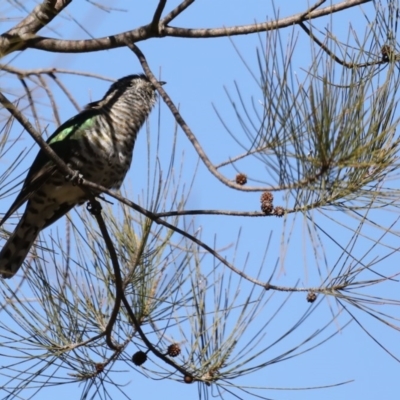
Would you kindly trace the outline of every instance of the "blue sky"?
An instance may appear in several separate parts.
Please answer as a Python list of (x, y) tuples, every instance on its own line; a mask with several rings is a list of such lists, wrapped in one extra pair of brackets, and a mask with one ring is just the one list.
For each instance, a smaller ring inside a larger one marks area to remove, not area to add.
[[(212, 39), (186, 39), (172, 38), (154, 39), (138, 44), (153, 71), (168, 83), (165, 88), (209, 156), (216, 164), (243, 152), (225, 130), (213, 108), (213, 103), (231, 129), (244, 141), (243, 133), (225, 91), (228, 91), (239, 105), (235, 81), (244, 100), (262, 106), (262, 93), (235, 49), (258, 78), (257, 49), (265, 42), (264, 34)], [(239, 384), (282, 389), (256, 392), (260, 395), (275, 399), (309, 399), (332, 398), (397, 399), (399, 388), (397, 377), (400, 371), (399, 364), (375, 344), (354, 322), (343, 329), (349, 319), (344, 313), (314, 343), (336, 333), (333, 338), (310, 352), (269, 366), (258, 372), (237, 379)], [(195, 229), (200, 229), (204, 242), (212, 244), (217, 234), (217, 248), (236, 243), (240, 231), (240, 239), (235, 264), (241, 270), (247, 261), (246, 272), (255, 276), (262, 264), (262, 280), (267, 280), (276, 264), (279, 271), (271, 282), (278, 285), (312, 286), (321, 283), (303, 215), (292, 215), (286, 220), (274, 218), (234, 218), (214, 216), (197, 216), (194, 223)], [(128, 30), (149, 22), (158, 1), (150, 1), (112, 2), (112, 7), (126, 11), (105, 12), (87, 2), (77, 1), (67, 7), (62, 17), (56, 18), (41, 34), (66, 39), (90, 38), (73, 20), (72, 16), (96, 38)], [(260, 193), (241, 193), (228, 188), (215, 179), (202, 164), (196, 171), (197, 156), (183, 132), (178, 129), (176, 165), (183, 165), (182, 182), (189, 182), (195, 172), (195, 180), (186, 208), (258, 211)], [(91, 72), (115, 79), (142, 70), (139, 63), (130, 49), (125, 48), (87, 54), (56, 54), (33, 50), (8, 56), (3, 62), (24, 69), (55, 67)], [(270, 2), (254, 0), (248, 1), (202, 0), (197, 2), (173, 22), (173, 26), (194, 27), (215, 27), (250, 24), (274, 17), (274, 11)], [(115, 366), (122, 371), (117, 377), (128, 386), (124, 389), (131, 398), (168, 399), (197, 397), (197, 386), (162, 380), (151, 380), (133, 371), (128, 363)], [(320, 296), (321, 303), (301, 327), (261, 356), (258, 362), (270, 360), (296, 345), (330, 321), (332, 310), (338, 310), (333, 299), (324, 299)], [(295, 293), (266, 330), (260, 346), (267, 346), (287, 331), (309, 307), (304, 294)], [(149, 119), (150, 137), (155, 141), (159, 131), (161, 138), (160, 166), (165, 170), (169, 164), (171, 139), (174, 133), (175, 123), (166, 106), (161, 104)], [(134, 201), (146, 187), (146, 170), (147, 138), (144, 128), (136, 143), (132, 167), (125, 182), (127, 190), (134, 191)], [(109, 86), (109, 82), (67, 75), (59, 76), (81, 106), (102, 96)], [(362, 36), (368, 27), (360, 9), (354, 9), (317, 22), (319, 29), (329, 26), (339, 39), (346, 40), (349, 25)], [(315, 212), (315, 218), (339, 242), (345, 245), (352, 234), (339, 224), (356, 224), (342, 212), (327, 209), (325, 213), (332, 221)], [(301, 78), (310, 64), (309, 40), (302, 31), (295, 30), (295, 35), (299, 35), (292, 72)], [(380, 340), (398, 355), (397, 333), (352, 309)], [(243, 335), (244, 343), (275, 311), (288, 294), (276, 292), (258, 317), (258, 322)], [(83, 386), (71, 385), (45, 389), (36, 398), (78, 398)], [(271, 176), (261, 163), (244, 162), (239, 164), (247, 173), (268, 181)], [(59, 90), (55, 90), (62, 122), (77, 112)], [(307, 7), (307, 2), (281, 2), (277, 6), (281, 17), (302, 11)], [(321, 240), (326, 247), (327, 266), (332, 266), (339, 256), (338, 247), (325, 237)], [(399, 256), (395, 254), (378, 265), (385, 274), (395, 271)], [(330, 385), (354, 379), (346, 385), (324, 390), (282, 390)], [(44, 107), (41, 111), (47, 120), (43, 125), (51, 133), (55, 126), (50, 110)], [(0, 13), (15, 16), (24, 15), (21, 11), (10, 12), (10, 4), (2, 2)], [(365, 253), (369, 242), (360, 241), (354, 248), (355, 255)], [(17, 171), (28, 168), (37, 151), (31, 151)], [(290, 28), (281, 31), (283, 50), (294, 29)], [(214, 269), (210, 256), (204, 263), (202, 273), (206, 276)], [(33, 142), (25, 132), (21, 140), (21, 148), (28, 148)], [(393, 285), (387, 285), (387, 296), (398, 297)], [(383, 214), (381, 221), (389, 225), (396, 217)], [(232, 179), (236, 173), (232, 167), (222, 170)], [(2, 211), (7, 209), (12, 198), (3, 198)], [(284, 202), (284, 194), (276, 193), (276, 202)], [(10, 160), (0, 160), (0, 168), (5, 169)], [(13, 85), (2, 77), (1, 88)], [(368, 257), (384, 254), (385, 249), (379, 249)], [(168, 1), (166, 11), (180, 2)], [(365, 5), (364, 10), (373, 15), (372, 5)], [(232, 261), (233, 250), (222, 254)], [(370, 293), (383, 295), (378, 288), (372, 288)], [(249, 398), (245, 393), (235, 392), (244, 399)], [(267, 256), (263, 262), (265, 247), (269, 245)], [(25, 6), (30, 10), (34, 3), (29, 1)], [(243, 283), (241, 295), (249, 288)], [(54, 225), (53, 232), (64, 225)], [(114, 398), (121, 398), (111, 388)], [(392, 314), (399, 316), (398, 310), (391, 310)], [(281, 246), (287, 240), (291, 240), (289, 245)], [(321, 251), (319, 261), (324, 264)], [(240, 284), (234, 280), (233, 288)], [(399, 247), (393, 240), (390, 245)]]

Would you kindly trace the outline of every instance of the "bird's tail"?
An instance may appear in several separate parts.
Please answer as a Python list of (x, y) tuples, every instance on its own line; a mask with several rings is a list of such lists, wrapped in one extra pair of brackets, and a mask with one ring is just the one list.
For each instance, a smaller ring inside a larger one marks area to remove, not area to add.
[(27, 222), (26, 212), (22, 217), (15, 230), (6, 243), (0, 253), (0, 275), (4, 278), (10, 278), (15, 275), (25, 259), (37, 236), (40, 230), (38, 227)]

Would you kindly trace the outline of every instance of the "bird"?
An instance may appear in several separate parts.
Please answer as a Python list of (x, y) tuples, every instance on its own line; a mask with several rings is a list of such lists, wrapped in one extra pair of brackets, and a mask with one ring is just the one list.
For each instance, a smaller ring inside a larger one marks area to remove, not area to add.
[[(89, 103), (82, 111), (59, 126), (47, 141), (52, 150), (72, 169), (85, 179), (109, 189), (119, 189), (131, 164), (134, 145), (139, 131), (156, 103), (157, 96), (155, 87), (144, 74), (132, 74), (119, 79), (112, 84), (101, 100)], [(0, 222), (0, 226), (26, 202), (26, 208), (15, 229), (0, 252), (0, 276), (7, 278), (14, 276), (23, 263), (40, 232), (62, 217), (75, 206), (83, 204), (88, 198), (83, 189), (59, 170), (43, 150), (40, 150), (30, 168), (19, 194)], [(166, 82), (159, 82), (160, 86)]]

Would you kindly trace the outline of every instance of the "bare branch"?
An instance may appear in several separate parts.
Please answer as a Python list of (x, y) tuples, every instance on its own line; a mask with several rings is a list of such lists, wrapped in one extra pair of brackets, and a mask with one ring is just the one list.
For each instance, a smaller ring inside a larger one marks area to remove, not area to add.
[(6, 34), (11, 36), (16, 35), (32, 34), (37, 32), (50, 22), (66, 7), (70, 4), (72, 0), (44, 0), (41, 4), (37, 5), (31, 13), (13, 28), (6, 32)]
[(118, 258), (115, 249), (103, 218), (101, 214), (101, 206), (94, 196), (90, 194), (90, 207), (88, 207), (89, 212), (95, 217), (106, 245), (113, 266), (114, 272), (116, 293), (114, 306), (105, 331), (107, 344), (112, 349), (118, 351), (122, 346), (114, 344), (111, 337), (113, 328), (118, 316), (120, 309), (122, 299), (124, 296), (121, 273)]
[[(101, 38), (86, 40), (61, 40), (37, 36), (30, 34), (11, 37), (7, 34), (0, 36), (0, 49), (8, 49), (7, 52), (19, 49), (32, 48), (53, 52), (70, 53), (77, 53), (97, 51), (121, 47), (124, 47), (127, 43), (136, 43), (151, 38), (161, 36), (154, 31), (152, 24), (148, 24), (133, 30), (118, 34)], [(210, 38), (242, 35), (269, 31), (291, 26), (298, 24), (305, 19), (309, 20), (328, 15), (372, 1), (373, 0), (349, 0), (330, 6), (307, 13), (303, 12), (292, 16), (274, 21), (240, 26), (218, 28), (212, 29), (204, 28), (196, 29), (172, 27), (166, 27), (162, 29), (162, 36), (167, 36), (185, 38)], [(13, 45), (14, 49), (10, 50)]]
[(79, 110), (80, 112), (81, 108), (69, 91), (65, 85), (57, 78), (57, 76), (51, 73), (49, 75), (60, 88), (62, 90), (73, 105), (78, 112)]
[(240, 211), (224, 210), (206, 210), (202, 209), (200, 210), (190, 210), (170, 211), (168, 212), (156, 213), (155, 216), (160, 218), (167, 217), (175, 216), (194, 215), (221, 215), (236, 216), (257, 217), (264, 217), (274, 215), (272, 214), (267, 215), (262, 212), (255, 212), (257, 211), (251, 212)]
[(146, 345), (152, 352), (154, 354), (158, 357), (163, 360), (168, 364), (172, 366), (186, 376), (192, 376), (186, 370), (175, 363), (154, 347), (147, 337), (144, 333), (140, 326), (140, 324), (135, 315), (131, 307), (131, 305), (123, 293), (122, 301), (124, 305), (129, 316), (133, 322), (141, 338)]
[(309, 20), (319, 18), (323, 16), (330, 15), (334, 13), (366, 3), (371, 2), (371, 0), (349, 0), (317, 10), (303, 12), (289, 17), (270, 22), (232, 27), (209, 29), (197, 29), (170, 27), (165, 27), (165, 35), (168, 36), (190, 38), (206, 38), (221, 37), (241, 35), (256, 33), (279, 29), (297, 24), (304, 20)]
[(27, 69), (22, 69), (14, 67), (4, 64), (0, 64), (0, 69), (8, 72), (22, 76), (37, 75), (60, 74), (64, 74), (75, 75), (94, 78), (114, 83), (115, 79), (107, 77), (103, 75), (93, 73), (81, 71), (70, 70), (59, 68), (49, 68)]
[(42, 75), (37, 75), (38, 79), (41, 84), (42, 87), (45, 91), (50, 101), (51, 106), (53, 111), (53, 113), (57, 126), (61, 125), (61, 122), (57, 106), (52, 92), (48, 86), (47, 82), (46, 81)]
[(165, 26), (174, 19), (194, 2), (196, 0), (185, 0), (180, 4), (167, 15), (162, 21), (162, 22)]
[(39, 120), (38, 115), (36, 110), (36, 106), (34, 101), (33, 100), (32, 96), (32, 92), (23, 78), (19, 78), (19, 79), (21, 83), (24, 88), (26, 95), (28, 99), (30, 108), (32, 112), (32, 114), (37, 126), (37, 129), (40, 130)]
[[(385, 64), (390, 60), (383, 57), (380, 58), (375, 61), (370, 62), (366, 63), (348, 63), (341, 59), (337, 56), (323, 43), (315, 36), (313, 34), (309, 28), (303, 23), (305, 22), (300, 22), (299, 25), (315, 43), (323, 49), (323, 51), (327, 53), (333, 59), (338, 63), (343, 66), (350, 69), (355, 68), (363, 68), (381, 64)], [(399, 61), (400, 57), (399, 55), (395, 55), (394, 60)]]
[(159, 0), (159, 2), (153, 17), (151, 24), (156, 31), (160, 30), (159, 29), (159, 24), (162, 13), (165, 7), (166, 3), (167, 0)]
[(10, 52), (23, 49), (24, 47), (24, 41), (20, 39), (22, 36), (29, 35), (33, 35), (54, 19), (64, 8), (70, 4), (72, 0), (44, 0), (41, 4), (37, 5), (31, 13), (13, 28), (0, 36), (0, 54), (4, 55)]
[(318, 0), (317, 2), (306, 11), (304, 12), (303, 16), (306, 17), (308, 16), (308, 14), (316, 9), (321, 5), (327, 1), (325, 0)]

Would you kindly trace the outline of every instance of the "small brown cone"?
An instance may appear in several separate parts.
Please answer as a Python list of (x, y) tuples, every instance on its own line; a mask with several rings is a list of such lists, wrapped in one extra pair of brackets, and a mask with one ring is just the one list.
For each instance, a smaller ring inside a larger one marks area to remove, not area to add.
[(317, 294), (315, 292), (311, 291), (307, 294), (307, 300), (309, 303), (313, 303), (317, 298)]
[(168, 355), (172, 357), (178, 357), (181, 352), (180, 346), (179, 345), (175, 343), (176, 344), (171, 344), (169, 347), (168, 345), (167, 354)]
[(274, 208), (273, 207), (272, 203), (267, 201), (263, 201), (261, 205), (261, 210), (266, 214), (270, 214), (272, 213)]
[(274, 214), (278, 217), (282, 217), (285, 213), (285, 211), (283, 207), (279, 206), (278, 206), (274, 208)]
[(267, 202), (273, 203), (273, 198), (274, 198), (272, 193), (270, 192), (264, 192), (261, 194), (260, 203)]
[(189, 384), (194, 382), (194, 378), (192, 376), (186, 375), (184, 377), (184, 382), (188, 384)]
[(240, 173), (236, 175), (236, 183), (240, 185), (245, 185), (247, 182), (247, 176), (245, 174), (241, 173)]

